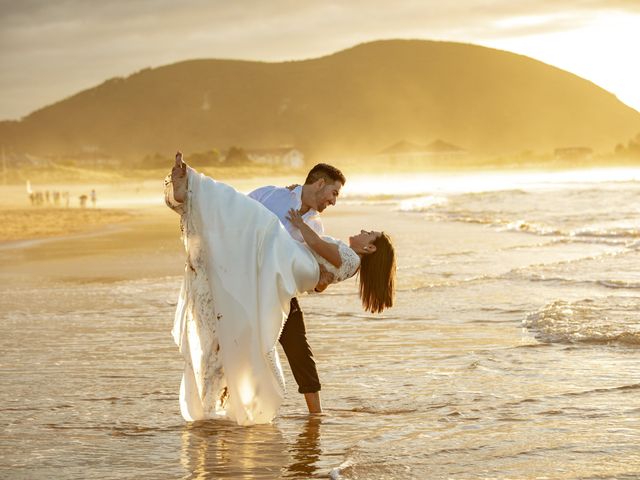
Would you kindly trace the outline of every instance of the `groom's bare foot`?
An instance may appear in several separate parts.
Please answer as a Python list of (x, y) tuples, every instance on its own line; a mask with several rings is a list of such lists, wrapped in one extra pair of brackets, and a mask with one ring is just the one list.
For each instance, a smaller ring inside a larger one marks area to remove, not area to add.
[(317, 414), (322, 413), (321, 401), (319, 392), (312, 393), (305, 393), (304, 396), (308, 407), (309, 413), (313, 414)]

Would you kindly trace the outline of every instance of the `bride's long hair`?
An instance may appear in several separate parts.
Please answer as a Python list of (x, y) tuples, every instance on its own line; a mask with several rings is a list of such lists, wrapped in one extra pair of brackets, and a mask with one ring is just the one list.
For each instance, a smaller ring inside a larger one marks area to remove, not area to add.
[(379, 313), (393, 305), (395, 290), (395, 276), (396, 272), (395, 251), (390, 237), (383, 232), (373, 243), (376, 247), (375, 252), (362, 256), (359, 274), (359, 292), (363, 307), (367, 311), (374, 313)]

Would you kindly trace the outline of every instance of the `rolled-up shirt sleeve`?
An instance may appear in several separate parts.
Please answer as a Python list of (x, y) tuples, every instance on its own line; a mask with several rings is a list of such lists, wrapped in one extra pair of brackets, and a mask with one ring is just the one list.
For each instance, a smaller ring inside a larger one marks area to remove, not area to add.
[(259, 202), (264, 204), (264, 199), (267, 194), (272, 192), (276, 187), (272, 186), (264, 186), (252, 191), (247, 195), (251, 198)]

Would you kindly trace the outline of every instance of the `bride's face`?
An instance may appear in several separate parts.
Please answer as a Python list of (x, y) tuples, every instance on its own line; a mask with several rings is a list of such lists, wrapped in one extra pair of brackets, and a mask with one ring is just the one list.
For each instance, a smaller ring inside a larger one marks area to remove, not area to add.
[(356, 253), (360, 254), (364, 254), (373, 253), (376, 249), (375, 245), (372, 243), (381, 236), (381, 232), (375, 231), (369, 231), (361, 230), (360, 234), (349, 237), (349, 245)]

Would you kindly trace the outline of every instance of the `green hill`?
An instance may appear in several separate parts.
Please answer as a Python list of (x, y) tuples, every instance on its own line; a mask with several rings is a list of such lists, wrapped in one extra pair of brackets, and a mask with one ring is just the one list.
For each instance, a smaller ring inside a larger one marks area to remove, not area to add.
[(548, 151), (564, 146), (585, 146), (608, 152), (640, 131), (640, 113), (621, 103), (614, 95), (573, 74), (520, 55), (467, 44), (411, 40), (394, 40), (366, 43), (322, 58), (278, 63), (208, 59), (187, 61), (152, 69), (145, 69), (126, 78), (115, 78), (37, 111), (17, 122), (0, 122), (0, 143), (13, 152), (60, 156), (91, 152), (125, 158), (138, 158), (157, 152), (169, 154), (179, 147), (190, 153), (236, 145), (248, 148), (293, 145), (317, 159), (325, 155), (364, 155), (376, 153), (401, 140), (425, 145), (439, 138), (477, 154), (506, 154), (525, 150)]

